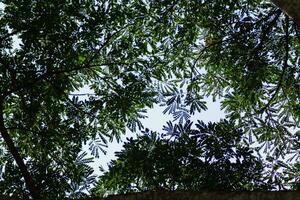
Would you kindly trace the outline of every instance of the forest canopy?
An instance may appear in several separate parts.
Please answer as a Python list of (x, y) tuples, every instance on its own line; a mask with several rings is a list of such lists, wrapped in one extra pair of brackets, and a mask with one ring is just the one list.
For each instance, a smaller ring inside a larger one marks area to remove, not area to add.
[[(285, 7), (278, 7), (269, 1), (259, 0), (172, 1), (128, 0), (67, 0), (63, 1), (23, 0), (1, 0), (0, 23), (0, 128), (1, 135), (0, 170), (0, 192), (7, 195), (15, 195), (23, 199), (55, 199), (84, 197), (93, 186), (96, 178), (88, 163), (94, 160), (81, 150), (84, 144), (91, 143), (91, 153), (97, 158), (106, 147), (107, 143), (125, 133), (126, 128), (143, 135), (144, 128), (140, 120), (146, 116), (146, 109), (158, 104), (164, 107), (163, 113), (172, 114), (179, 128), (189, 121), (190, 117), (207, 109), (205, 98), (210, 97), (221, 102), (221, 106), (232, 129), (226, 137), (234, 136), (235, 130), (240, 130), (245, 145), (258, 154), (253, 160), (268, 158), (262, 162), (268, 163), (270, 180), (278, 182), (278, 189), (283, 188), (287, 179), (297, 183), (299, 175), (299, 158), (300, 84), (299, 53), (300, 37), (296, 17)], [(90, 89), (90, 93), (78, 94), (83, 87)], [(258, 155), (263, 152), (264, 156)]]

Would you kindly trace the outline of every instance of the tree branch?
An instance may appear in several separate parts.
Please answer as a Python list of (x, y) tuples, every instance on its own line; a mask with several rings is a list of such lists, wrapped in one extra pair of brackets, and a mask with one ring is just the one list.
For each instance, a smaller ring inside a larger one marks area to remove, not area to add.
[(4, 100), (0, 99), (0, 129), (1, 135), (5, 142), (9, 151), (12, 155), (18, 166), (24, 178), (26, 186), (34, 200), (42, 200), (40, 192), (36, 186), (30, 173), (29, 172), (27, 167), (24, 162), (15, 145), (6, 128), (4, 123), (4, 119), (3, 114), (4, 116), (3, 107), (3, 101)]
[(71, 96), (94, 96), (97, 94), (93, 93), (72, 93), (67, 95)]
[(260, 50), (262, 49), (264, 42), (271, 30), (275, 24), (276, 22), (279, 18), (282, 12), (280, 9), (278, 9), (273, 13), (272, 11), (272, 14), (270, 16), (268, 15), (269, 18), (275, 14), (274, 18), (268, 23), (266, 24), (267, 26), (262, 28), (265, 28), (263, 29), (261, 34), (260, 41), (257, 45), (253, 50), (252, 54), (256, 53)]
[(26, 83), (27, 84), (21, 84), (4, 93), (3, 96), (7, 96), (24, 88), (26, 88), (30, 87), (38, 82), (46, 79), (55, 75), (66, 73), (69, 73), (84, 69), (95, 67), (92, 63), (103, 48), (108, 45), (112, 38), (114, 37), (124, 29), (120, 29), (109, 36), (106, 40), (94, 53), (91, 58), (86, 58), (85, 62), (82, 65), (71, 68), (60, 70), (52, 71), (48, 71), (32, 80), (31, 81)]
[(289, 48), (289, 20), (288, 16), (286, 16), (285, 33), (285, 54), (283, 63), (282, 72), (275, 91), (274, 93), (268, 102), (260, 111), (260, 113), (264, 112), (267, 108), (268, 109), (274, 100), (275, 98), (278, 94), (282, 86), (283, 80), (284, 80), (286, 71), (288, 67)]
[(13, 31), (9, 33), (8, 33), (5, 35), (1, 37), (0, 36), (0, 41), (2, 41), (12, 36), (17, 34), (19, 32), (17, 31)]
[(293, 19), (294, 22), (299, 26), (300, 26), (300, 11), (299, 13), (300, 7), (300, 1), (298, 0), (272, 0), (273, 3), (282, 10)]

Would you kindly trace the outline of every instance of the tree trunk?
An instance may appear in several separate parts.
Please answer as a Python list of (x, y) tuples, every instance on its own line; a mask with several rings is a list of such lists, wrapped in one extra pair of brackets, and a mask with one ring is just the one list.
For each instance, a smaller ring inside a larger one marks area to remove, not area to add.
[(14, 143), (7, 130), (5, 126), (4, 119), (3, 114), (4, 116), (3, 109), (3, 103), (0, 99), (0, 132), (3, 139), (6, 145), (8, 150), (12, 155), (16, 162), (22, 174), (25, 181), (26, 186), (34, 200), (39, 200), (41, 199), (39, 190), (38, 189), (35, 185), (31, 175), (28, 170), (28, 169), (23, 160)]
[(293, 19), (295, 23), (299, 26), (300, 26), (300, 0), (272, 0), (272, 2), (282, 10)]

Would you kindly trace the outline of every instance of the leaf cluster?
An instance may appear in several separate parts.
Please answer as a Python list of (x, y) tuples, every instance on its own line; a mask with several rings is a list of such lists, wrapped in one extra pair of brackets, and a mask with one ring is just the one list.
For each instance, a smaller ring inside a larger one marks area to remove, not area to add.
[(256, 156), (253, 151), (245, 141), (241, 130), (235, 128), (231, 122), (226, 121), (222, 121), (218, 123), (210, 123), (206, 124), (201, 121), (195, 124), (196, 128), (192, 128), (192, 123), (188, 121), (186, 124), (173, 126), (169, 123), (168, 129), (172, 129), (172, 135), (166, 135), (158, 134), (149, 130), (145, 130), (143, 134), (136, 139), (131, 138), (126, 141), (121, 151), (116, 153), (117, 158), (109, 163), (109, 168), (99, 179), (96, 186), (91, 192), (95, 195), (104, 195), (118, 193), (123, 193), (153, 190), (187, 190), (191, 191), (214, 190), (238, 191), (243, 190), (257, 190), (270, 189), (272, 186), (263, 182), (263, 162)]

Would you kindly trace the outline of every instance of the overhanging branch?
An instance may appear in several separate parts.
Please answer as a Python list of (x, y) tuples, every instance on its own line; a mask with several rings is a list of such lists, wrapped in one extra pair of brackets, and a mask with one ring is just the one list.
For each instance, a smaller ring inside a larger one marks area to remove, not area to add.
[(300, 1), (298, 0), (272, 0), (273, 3), (290, 16), (299, 27), (300, 25)]

